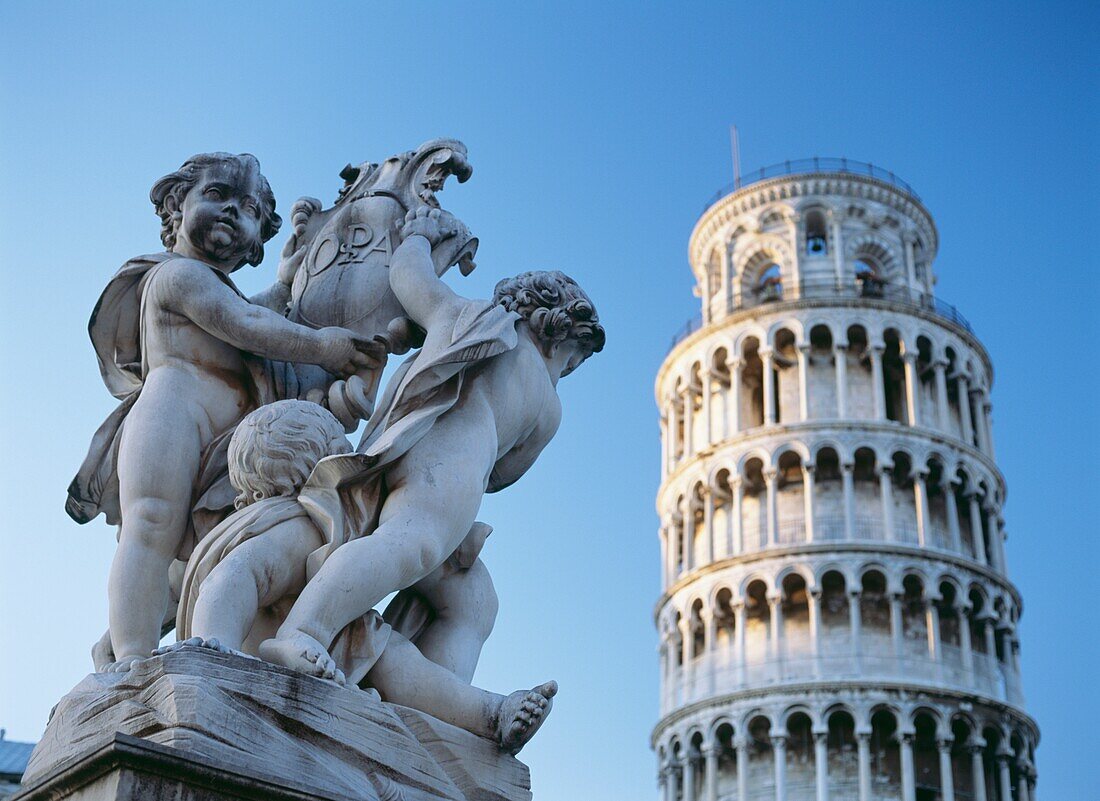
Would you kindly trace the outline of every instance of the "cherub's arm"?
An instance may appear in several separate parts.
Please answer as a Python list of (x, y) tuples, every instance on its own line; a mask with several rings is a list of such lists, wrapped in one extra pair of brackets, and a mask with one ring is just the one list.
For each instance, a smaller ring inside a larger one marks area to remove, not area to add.
[(390, 272), (390, 282), (392, 290), (409, 317), (427, 331), (433, 328), (433, 320), (444, 316), (453, 317), (453, 308), (464, 300), (446, 285), (437, 274), (431, 256), (431, 243), (422, 233), (408, 234), (391, 259)]
[(376, 367), (379, 363), (373, 352), (381, 347), (377, 343), (356, 339), (351, 332), (336, 328), (313, 329), (293, 323), (270, 309), (249, 302), (239, 296), (215, 276), (211, 268), (195, 261), (180, 259), (160, 274), (166, 283), (161, 302), (164, 307), (186, 317), (208, 333), (244, 351), (277, 360), (317, 364), (335, 373), (349, 373), (360, 367)]

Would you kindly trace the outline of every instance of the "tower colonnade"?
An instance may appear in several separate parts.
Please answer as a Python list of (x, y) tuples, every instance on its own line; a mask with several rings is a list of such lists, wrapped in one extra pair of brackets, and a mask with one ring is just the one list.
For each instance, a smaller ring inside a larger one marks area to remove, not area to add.
[(662, 446), (658, 508), (662, 591), (655, 610), (661, 679), (660, 718), (653, 734), (661, 801), (885, 801), (1033, 801), (1038, 728), (1024, 711), (1017, 631), (1023, 602), (1008, 577), (1004, 512), (1006, 486), (995, 460), (990, 397), (994, 374), (989, 356), (961, 314), (933, 295), (937, 233), (931, 217), (908, 184), (876, 168), (839, 161), (789, 166), (725, 194), (703, 212), (688, 245), (702, 311), (675, 340), (655, 382)]

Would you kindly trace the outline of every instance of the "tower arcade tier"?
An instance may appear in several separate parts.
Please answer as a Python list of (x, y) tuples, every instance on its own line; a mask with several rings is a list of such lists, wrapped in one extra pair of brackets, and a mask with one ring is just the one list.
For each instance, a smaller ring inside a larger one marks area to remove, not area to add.
[(654, 611), (660, 639), (660, 717), (652, 736), (662, 801), (1033, 801), (1038, 727), (1024, 711), (1015, 631), (1023, 602), (1008, 578), (1002, 512), (1006, 488), (995, 461), (990, 417), (993, 364), (963, 316), (933, 295), (937, 234), (933, 219), (910, 187), (891, 173), (847, 160), (813, 159), (764, 170), (719, 196), (703, 213), (690, 237), (689, 254), (702, 311), (677, 337), (656, 378), (662, 437), (662, 480), (658, 494), (663, 592)]

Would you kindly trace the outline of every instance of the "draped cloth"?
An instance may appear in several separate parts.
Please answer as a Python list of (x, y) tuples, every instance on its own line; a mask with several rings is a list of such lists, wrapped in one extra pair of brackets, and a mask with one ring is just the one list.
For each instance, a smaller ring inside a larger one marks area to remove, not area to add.
[[(233, 514), (216, 527), (197, 544), (188, 562), (183, 581), (176, 622), (177, 640), (184, 640), (194, 636), (193, 621), (195, 610), (205, 579), (238, 547), (269, 532), (277, 526), (294, 519), (307, 517), (307, 512), (295, 498), (277, 497), (258, 501)], [(330, 654), (351, 683), (360, 685), (387, 645), (392, 630), (379, 614), (372, 610), (345, 627), (330, 646)]]
[(516, 322), (521, 316), (487, 300), (470, 300), (461, 305), (450, 327), (435, 325), (427, 333), (424, 347), (405, 360), (390, 380), (355, 453), (325, 457), (315, 466), (298, 499), (323, 534), (325, 544), (308, 557), (307, 576), (312, 577), (335, 549), (353, 539), (370, 534), (377, 526), (378, 516), (385, 497), (385, 473), (387, 468), (403, 456), (428, 433), (435, 422), (458, 402), (471, 368), (518, 346)]
[[(110, 525), (121, 525), (122, 519), (119, 497), (118, 452), (126, 418), (140, 395), (148, 370), (147, 355), (142, 347), (146, 328), (149, 323), (146, 305), (147, 289), (162, 266), (176, 256), (171, 251), (132, 258), (120, 268), (100, 296), (89, 320), (88, 329), (104, 384), (120, 403), (95, 432), (87, 455), (68, 489), (65, 511), (78, 523), (86, 523), (102, 513)], [(194, 544), (232, 510), (234, 492), (228, 480), (227, 453), (232, 428), (215, 437), (204, 450), (194, 490), (191, 519), (178, 558), (186, 558)], [(252, 384), (249, 389), (256, 406), (276, 400), (283, 392), (292, 391), (284, 374), (290, 366), (270, 362), (260, 357), (242, 353)], [(211, 267), (212, 273), (243, 298), (228, 276)]]

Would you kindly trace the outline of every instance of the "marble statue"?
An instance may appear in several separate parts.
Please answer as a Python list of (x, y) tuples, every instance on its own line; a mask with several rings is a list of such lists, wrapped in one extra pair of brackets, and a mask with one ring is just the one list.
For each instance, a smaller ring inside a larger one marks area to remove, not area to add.
[[(287, 610), (307, 582), (307, 557), (324, 545), (322, 526), (311, 517), (311, 510), (299, 502), (299, 492), (322, 457), (346, 453), (352, 450), (336, 417), (320, 406), (306, 401), (282, 400), (253, 411), (237, 427), (229, 448), (230, 479), (239, 492), (236, 511), (197, 546), (186, 569), (177, 623), (178, 643), (157, 650), (161, 655), (189, 645), (252, 656), (266, 635), (274, 634)], [(558, 687), (552, 682), (504, 697), (470, 686), (471, 675), (458, 676), (448, 665), (438, 664), (401, 633), (401, 624), (390, 625), (372, 609), (343, 629), (331, 650), (341, 666), (325, 677), (378, 690), (383, 700), (416, 709), (494, 741), (509, 753), (517, 753), (541, 725)], [(476, 521), (467, 536), (467, 547), (479, 551), (489, 527)], [(451, 578), (440, 566), (438, 582)]]
[[(298, 775), (315, 775), (317, 797), (499, 799), (529, 799), (527, 769), (512, 758), (546, 721), (558, 688), (552, 681), (504, 696), (473, 686), (473, 674), (497, 613), (497, 596), (480, 554), (492, 527), (477, 519), (484, 494), (504, 489), (525, 475), (554, 436), (562, 418), (557, 382), (604, 346), (605, 334), (592, 301), (574, 280), (559, 272), (527, 272), (498, 282), (491, 299), (465, 299), (441, 280), (452, 265), (468, 276), (479, 241), (435, 197), (450, 175), (464, 182), (472, 174), (462, 142), (441, 138), (381, 162), (347, 167), (333, 207), (302, 197), (291, 210), (292, 229), (272, 286), (250, 299), (235, 289), (230, 273), (263, 259), (264, 245), (281, 227), (274, 196), (254, 156), (216, 153), (195, 156), (153, 186), (150, 196), (161, 222), (165, 252), (129, 260), (107, 285), (88, 326), (105, 384), (121, 403), (99, 429), (67, 496), (66, 511), (80, 523), (102, 515), (120, 531), (108, 582), (109, 630), (92, 651), (97, 671), (66, 697), (35, 754), (33, 776), (49, 797), (61, 797), (74, 747), (94, 761), (113, 749), (104, 727), (294, 786)], [(144, 793), (176, 793), (195, 777), (156, 772)], [(378, 395), (387, 357), (409, 354)], [(158, 649), (159, 638), (175, 627), (176, 643)], [(345, 437), (366, 421), (357, 449)], [(376, 606), (396, 594), (382, 614)]]
[(556, 382), (603, 347), (605, 334), (591, 301), (573, 280), (557, 272), (530, 272), (499, 282), (491, 301), (465, 299), (452, 291), (436, 274), (430, 251), (462, 229), (448, 212), (422, 208), (408, 213), (390, 268), (390, 286), (410, 318), (427, 332), (423, 348), (407, 360), (390, 382), (355, 454), (329, 456), (319, 462), (299, 498), (325, 523), (325, 545), (309, 556), (311, 577), (274, 637), (259, 645), (263, 658), (315, 676), (339, 677), (329, 649), (339, 632), (387, 596), (431, 574), (457, 549), (470, 532), (484, 493), (507, 488), (528, 470), (556, 432), (562, 415)]
[(157, 646), (169, 602), (169, 566), (178, 556), (185, 557), (193, 545), (192, 506), (205, 461), (248, 410), (274, 398), (264, 392), (262, 358), (311, 363), (343, 376), (378, 365), (385, 348), (342, 327), (309, 328), (248, 300), (234, 286), (229, 275), (246, 264), (260, 263), (264, 244), (280, 227), (274, 196), (254, 156), (213, 153), (194, 157), (155, 184), (150, 195), (162, 222), (164, 253), (130, 259), (109, 283), (93, 313), (90, 330), (106, 385), (122, 402), (96, 434), (88, 460), (69, 489), (68, 511), (82, 522), (102, 512), (121, 528), (108, 586), (111, 645), (116, 659), (108, 669), (126, 669)]

